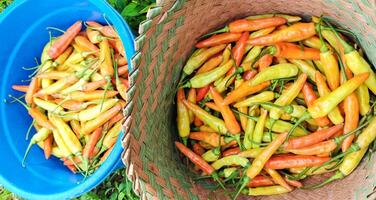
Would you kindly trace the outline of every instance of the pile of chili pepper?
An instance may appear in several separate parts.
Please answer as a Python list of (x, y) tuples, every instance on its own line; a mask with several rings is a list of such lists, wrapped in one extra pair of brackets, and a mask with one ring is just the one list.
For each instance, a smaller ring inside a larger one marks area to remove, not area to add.
[(34, 71), (29, 75), (30, 85), (13, 85), (13, 89), (25, 93), (20, 97), (9, 96), (14, 102), (18, 102), (26, 108), (33, 121), (26, 136), (26, 140), (33, 126), (36, 132), (31, 138), (22, 162), (23, 167), (30, 149), (35, 144), (42, 148), (47, 160), (52, 155), (62, 160), (65, 166), (75, 173), (80, 173), (86, 176), (93, 173), (106, 159), (111, 152), (122, 128), (123, 116), (122, 110), (126, 103), (126, 90), (129, 86), (128, 79), (128, 67), (123, 45), (118, 34), (111, 25), (103, 25), (93, 21), (77, 21), (65, 31), (52, 28), (63, 33), (57, 37), (51, 37), (49, 42), (45, 46), (40, 59), (40, 64), (35, 67), (24, 69)]
[[(196, 49), (185, 64), (177, 91), (177, 127), (181, 142), (175, 142), (176, 147), (195, 165), (194, 170), (201, 175), (198, 179), (211, 179), (218, 183), (217, 187), (221, 187), (226, 190), (233, 189), (229, 193), (234, 200), (241, 193), (252, 196), (288, 193), (296, 188), (305, 189), (320, 187), (334, 180), (343, 178), (351, 173), (358, 165), (370, 146), (375, 147), (376, 121), (374, 105), (376, 101), (376, 76), (370, 65), (363, 56), (362, 49), (345, 35), (352, 35), (350, 31), (334, 27), (323, 17), (312, 17), (311, 21), (302, 22), (300, 17), (281, 14), (266, 14), (235, 20), (223, 28), (200, 38), (196, 45)], [(334, 173), (334, 175), (325, 182), (314, 185), (303, 185), (302, 180), (315, 174)]]

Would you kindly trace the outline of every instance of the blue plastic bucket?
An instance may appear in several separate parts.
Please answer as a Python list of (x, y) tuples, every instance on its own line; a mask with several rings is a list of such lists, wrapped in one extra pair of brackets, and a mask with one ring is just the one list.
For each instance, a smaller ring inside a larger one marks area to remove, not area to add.
[[(0, 15), (0, 36), (1, 40), (0, 51), (0, 100), (7, 99), (8, 93), (18, 97), (22, 94), (12, 91), (11, 84), (22, 84), (20, 80), (25, 80), (30, 72), (21, 68), (35, 66), (34, 58), (40, 58), (43, 47), (49, 40), (49, 35), (46, 27), (50, 26), (65, 29), (78, 20), (92, 20), (105, 23), (105, 18), (115, 27), (121, 37), (127, 53), (127, 59), (131, 58), (134, 53), (133, 35), (125, 21), (121, 17), (106, 1), (98, 0), (35, 0), (31, 1), (21, 0), (15, 2)], [(87, 192), (99, 184), (116, 169), (122, 166), (121, 159), (122, 148), (120, 142), (120, 137), (111, 154), (103, 165), (92, 175), (85, 179), (80, 175), (74, 175), (56, 158), (45, 160), (42, 150), (38, 147), (33, 147), (27, 159), (25, 169), (21, 165), (21, 160), (29, 141), (25, 141), (25, 134), (31, 122), (30, 118), (26, 110), (19, 104), (9, 104), (0, 102), (0, 118), (1, 122), (0, 141), (0, 184), (23, 198), (40, 200), (47, 199), (69, 199)]]

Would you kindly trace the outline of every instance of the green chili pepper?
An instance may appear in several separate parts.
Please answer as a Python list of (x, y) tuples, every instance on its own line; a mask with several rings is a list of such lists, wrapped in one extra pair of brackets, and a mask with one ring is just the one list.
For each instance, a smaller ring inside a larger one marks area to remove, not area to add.
[(229, 156), (219, 159), (213, 163), (212, 162), (212, 167), (217, 170), (225, 166), (233, 166), (233, 165), (245, 167), (248, 165), (249, 165), (249, 160), (243, 157), (241, 157), (237, 155), (232, 155), (230, 156)]
[(271, 66), (265, 69), (259, 73), (252, 79), (244, 83), (248, 83), (251, 86), (255, 86), (260, 84), (266, 81), (277, 79), (286, 78), (292, 77), (297, 75), (299, 70), (297, 66), (293, 64), (287, 63), (281, 63), (283, 64), (279, 64)]
[(207, 72), (202, 73), (197, 75), (190, 79), (187, 83), (183, 85), (183, 87), (194, 88), (201, 88), (206, 86), (213, 82), (227, 73), (228, 70), (233, 66), (234, 66), (234, 61), (232, 60), (230, 60), (223, 65), (213, 69)]

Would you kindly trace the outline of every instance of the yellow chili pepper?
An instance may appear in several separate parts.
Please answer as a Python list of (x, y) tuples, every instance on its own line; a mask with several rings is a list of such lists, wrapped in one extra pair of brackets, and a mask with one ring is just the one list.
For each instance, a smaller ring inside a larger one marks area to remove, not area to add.
[(261, 109), (261, 114), (255, 126), (252, 137), (252, 148), (258, 148), (261, 146), (258, 144), (262, 142), (263, 131), (265, 126), (266, 119), (268, 114), (268, 111), (263, 109)]
[(356, 91), (357, 96), (358, 98), (360, 109), (360, 114), (363, 116), (367, 114), (370, 109), (370, 97), (369, 93), (368, 88), (365, 84), (362, 84)]

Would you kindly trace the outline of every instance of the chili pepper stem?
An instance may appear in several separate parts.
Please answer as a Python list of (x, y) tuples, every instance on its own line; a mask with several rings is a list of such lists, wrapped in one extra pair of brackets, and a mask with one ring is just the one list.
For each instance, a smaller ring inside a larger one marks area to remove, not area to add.
[(234, 198), (232, 199), (235, 200), (236, 200), (239, 195), (242, 191), (247, 185), (250, 180), (251, 182), (251, 179), (247, 176), (246, 176), (242, 178), (242, 184), (239, 188)]
[[(4, 98), (4, 103), (13, 103), (17, 101), (15, 100), (9, 101), (9, 102), (5, 99)], [(19, 100), (25, 97), (25, 94), (21, 95), (22, 96), (15, 98)]]
[(25, 136), (25, 140), (28, 140), (29, 139), (29, 135), (33, 126), (35, 122), (34, 118), (33, 120), (28, 128), (28, 129)]
[(229, 28), (230, 27), (226, 26), (220, 29), (204, 35), (198, 38), (198, 40), (200, 40), (208, 37), (215, 34), (229, 32)]
[(308, 186), (301, 187), (301, 189), (316, 189), (321, 187), (334, 181), (335, 180), (341, 179), (345, 177), (343, 173), (339, 171), (338, 170), (335, 174), (328, 179), (321, 183), (316, 184)]
[(305, 112), (297, 121), (289, 131), (288, 133), (287, 140), (289, 137), (296, 128), (304, 121), (311, 118), (311, 115), (307, 112)]
[(212, 177), (219, 185), (224, 191), (227, 191), (226, 188), (220, 179), (217, 173), (215, 172), (213, 173), (212, 173), (211, 177), (212, 175)]
[(22, 160), (22, 167), (26, 167), (25, 163), (27, 155), (28, 155), (30, 150), (31, 150), (32, 145), (33, 145), (36, 143), (32, 141), (31, 140), (25, 152), (24, 156)]

